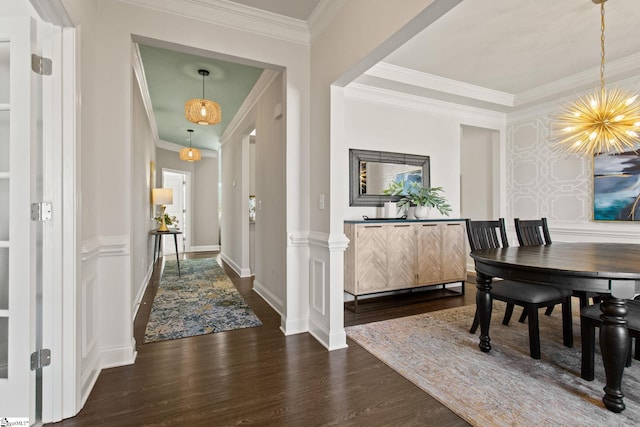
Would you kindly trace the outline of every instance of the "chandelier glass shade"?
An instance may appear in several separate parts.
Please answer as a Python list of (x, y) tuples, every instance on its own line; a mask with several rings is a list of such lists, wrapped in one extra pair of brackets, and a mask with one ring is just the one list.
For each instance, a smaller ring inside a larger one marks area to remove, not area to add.
[(190, 122), (202, 125), (212, 125), (220, 123), (221, 119), (221, 108), (218, 103), (205, 98), (204, 87), (204, 79), (210, 72), (202, 69), (197, 71), (201, 76), (202, 74), (203, 84), (202, 98), (196, 98), (186, 101), (185, 106), (185, 118)]
[(189, 162), (193, 162), (201, 160), (202, 156), (200, 150), (191, 147), (191, 135), (193, 131), (192, 129), (189, 129), (189, 148), (186, 147), (180, 150), (180, 159)]
[(601, 12), (601, 49), (600, 88), (590, 94), (580, 98), (572, 104), (565, 108), (556, 118), (552, 132), (559, 151), (589, 155), (596, 155), (604, 153), (619, 153), (629, 150), (634, 151), (640, 142), (640, 102), (637, 94), (631, 94), (617, 88), (605, 90), (604, 73), (605, 59), (604, 36), (605, 25), (604, 16), (604, 0), (592, 0), (595, 4), (600, 4)]

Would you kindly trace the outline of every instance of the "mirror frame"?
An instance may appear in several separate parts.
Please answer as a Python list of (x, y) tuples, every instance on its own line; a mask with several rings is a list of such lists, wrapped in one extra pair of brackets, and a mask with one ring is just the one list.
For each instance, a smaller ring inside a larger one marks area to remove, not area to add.
[(378, 207), (383, 206), (385, 202), (397, 202), (402, 196), (374, 195), (368, 194), (360, 195), (360, 161), (370, 162), (404, 164), (418, 166), (422, 167), (422, 183), (423, 187), (430, 187), (430, 157), (428, 156), (388, 152), (354, 149), (349, 149), (349, 168), (350, 206), (374, 206)]

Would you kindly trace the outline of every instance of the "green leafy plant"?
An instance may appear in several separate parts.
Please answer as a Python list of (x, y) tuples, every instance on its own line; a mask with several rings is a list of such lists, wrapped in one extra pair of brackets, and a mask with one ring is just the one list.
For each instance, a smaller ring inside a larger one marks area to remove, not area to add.
[(437, 209), (442, 214), (448, 216), (452, 209), (447, 202), (445, 197), (441, 194), (444, 191), (442, 187), (422, 187), (420, 184), (413, 182), (409, 188), (407, 194), (402, 196), (398, 203), (398, 207), (408, 207), (412, 205), (419, 206), (424, 206)]
[[(164, 220), (166, 225), (168, 226), (173, 225), (178, 223), (177, 217), (175, 216), (169, 216), (169, 215), (165, 213), (164, 216)], [(159, 224), (162, 223), (162, 216), (158, 216), (153, 219), (159, 223)]]
[(389, 185), (383, 190), (383, 194), (386, 195), (392, 195), (390, 196), (398, 195), (402, 195), (402, 193), (404, 186), (405, 182), (403, 181), (396, 181), (389, 183)]

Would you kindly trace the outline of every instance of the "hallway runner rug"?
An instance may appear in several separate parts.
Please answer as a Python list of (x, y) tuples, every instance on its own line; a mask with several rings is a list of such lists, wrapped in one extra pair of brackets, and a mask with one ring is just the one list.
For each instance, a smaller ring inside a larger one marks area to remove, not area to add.
[(235, 287), (230, 279), (214, 258), (180, 260), (181, 278), (178, 273), (176, 260), (167, 260), (152, 307), (144, 338), (145, 343), (167, 340), (258, 326), (262, 324)]
[(478, 347), (478, 334), (473, 335), (468, 332), (474, 316), (475, 305), (350, 327), (346, 328), (347, 336), (471, 424), (479, 426), (640, 426), (640, 361), (634, 359), (631, 367), (625, 369), (622, 387), (626, 408), (620, 415), (606, 410), (601, 400), (605, 383), (604, 370), (598, 344), (595, 361), (595, 380), (590, 382), (580, 378), (580, 363), (581, 359), (579, 318), (576, 311), (574, 315), (574, 349), (562, 346), (561, 310), (555, 309), (551, 317), (540, 315), (541, 360), (529, 358), (528, 328), (526, 323), (518, 323), (516, 313), (508, 326), (501, 325), (504, 303), (494, 302), (490, 333), (492, 349), (489, 353), (482, 353)]

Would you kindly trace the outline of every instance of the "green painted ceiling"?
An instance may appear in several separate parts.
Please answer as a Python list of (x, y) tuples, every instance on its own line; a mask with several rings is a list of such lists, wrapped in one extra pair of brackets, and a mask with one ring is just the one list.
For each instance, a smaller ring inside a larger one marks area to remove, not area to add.
[[(219, 139), (233, 118), (260, 76), (264, 69), (231, 62), (224, 61), (146, 45), (140, 44), (139, 49), (160, 140), (186, 146), (190, 145), (187, 129), (193, 129), (192, 146), (199, 149), (217, 150), (219, 146)], [(202, 76), (198, 73), (198, 69), (207, 69), (210, 73), (204, 80), (205, 98), (218, 102), (222, 111), (222, 122), (216, 125), (200, 125), (189, 122), (184, 116), (184, 104), (189, 99), (202, 97)]]

